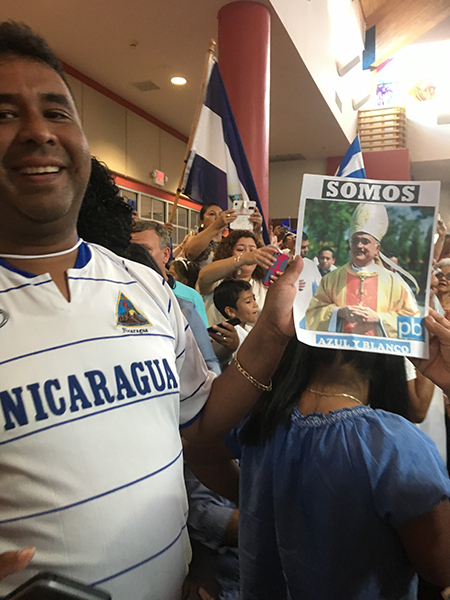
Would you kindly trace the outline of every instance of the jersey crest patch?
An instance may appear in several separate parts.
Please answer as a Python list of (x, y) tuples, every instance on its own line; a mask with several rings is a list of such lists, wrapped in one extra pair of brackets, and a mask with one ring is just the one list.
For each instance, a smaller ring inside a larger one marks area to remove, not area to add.
[(5, 310), (1, 309), (0, 310), (0, 328), (4, 326), (8, 321), (9, 320), (9, 316), (8, 314)]
[(116, 310), (117, 321), (116, 326), (121, 327), (133, 327), (152, 326), (152, 324), (134, 305), (132, 301), (127, 298), (121, 291), (119, 293)]

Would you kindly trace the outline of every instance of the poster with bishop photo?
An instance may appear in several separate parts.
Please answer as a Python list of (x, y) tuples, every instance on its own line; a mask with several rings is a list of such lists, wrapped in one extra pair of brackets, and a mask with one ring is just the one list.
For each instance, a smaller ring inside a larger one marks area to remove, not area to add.
[(305, 175), (303, 179), (298, 219), (298, 229), (296, 253), (300, 255), (303, 231), (307, 238), (303, 243), (308, 249), (294, 306), (294, 317), (298, 339), (310, 345), (428, 358), (428, 336), (423, 321), (428, 312), (434, 236), (438, 211), (440, 188), (440, 182), (382, 181), (312, 175)]

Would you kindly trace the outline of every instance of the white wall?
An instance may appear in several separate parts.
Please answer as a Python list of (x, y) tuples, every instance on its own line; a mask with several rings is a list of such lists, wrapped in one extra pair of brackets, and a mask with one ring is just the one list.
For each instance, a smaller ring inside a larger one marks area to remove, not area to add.
[(441, 160), (450, 158), (450, 124), (442, 125), (437, 125), (436, 120), (436, 114), (432, 122), (426, 122), (415, 120), (411, 117), (408, 111), (407, 130), (407, 146), (410, 152), (411, 162)]
[(326, 175), (326, 159), (321, 160), (304, 160), (273, 162), (269, 164), (269, 217), (272, 219), (292, 217), (290, 218), (297, 218), (298, 214), (299, 202), (303, 175), (306, 173)]
[[(339, 77), (337, 70), (335, 49), (333, 45), (333, 31), (328, 6), (328, 0), (270, 0), (273, 7), (290, 36), (302, 59), (336, 119), (350, 142), (356, 134), (357, 122), (357, 111), (353, 110), (351, 99), (354, 90), (357, 86), (359, 78), (364, 79), (361, 63), (343, 77)], [(336, 104), (335, 98), (337, 92), (343, 104), (341, 113)], [(355, 24), (354, 36), (358, 37), (359, 31)]]
[(91, 153), (106, 164), (113, 171), (153, 186), (151, 172), (156, 169), (163, 171), (168, 178), (167, 184), (160, 186), (164, 191), (175, 193), (182, 168), (186, 146), (185, 143), (118, 103), (71, 76), (66, 76), (73, 93), (90, 147)]
[[(145, 183), (152, 185), (151, 171), (155, 169), (162, 170), (169, 178), (167, 184), (161, 189), (175, 193), (184, 157), (185, 147), (184, 143), (133, 112), (71, 76), (67, 76), (90, 145), (91, 153), (106, 164), (113, 171)], [(269, 212), (271, 218), (297, 217), (302, 178), (304, 173), (326, 174), (326, 159), (322, 160), (305, 160), (270, 163), (269, 178)]]

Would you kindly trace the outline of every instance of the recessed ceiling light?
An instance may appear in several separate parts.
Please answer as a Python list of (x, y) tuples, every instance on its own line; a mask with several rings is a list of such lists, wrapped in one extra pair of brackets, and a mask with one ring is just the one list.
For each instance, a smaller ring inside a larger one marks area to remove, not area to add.
[(171, 79), (171, 83), (175, 85), (183, 85), (187, 83), (187, 80), (183, 77), (172, 77)]

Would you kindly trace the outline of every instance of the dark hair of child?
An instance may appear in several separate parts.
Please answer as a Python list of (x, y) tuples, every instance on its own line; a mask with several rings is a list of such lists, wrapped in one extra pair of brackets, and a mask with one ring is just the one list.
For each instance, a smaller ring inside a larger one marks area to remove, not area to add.
[(171, 264), (175, 270), (179, 278), (186, 280), (186, 284), (190, 287), (195, 289), (196, 284), (200, 268), (197, 264), (193, 262), (186, 259), (175, 259)]
[(229, 316), (225, 311), (226, 306), (236, 309), (236, 305), (240, 295), (244, 291), (251, 290), (252, 288), (251, 284), (247, 281), (236, 279), (228, 279), (221, 282), (215, 289), (213, 298), (214, 304), (218, 311), (228, 320)]
[(292, 413), (299, 399), (313, 381), (319, 369), (340, 364), (353, 366), (359, 374), (369, 380), (369, 389), (368, 402), (373, 409), (381, 409), (408, 418), (408, 408), (409, 398), (403, 357), (347, 350), (336, 350), (308, 346), (293, 338), (289, 343), (277, 369), (273, 377), (273, 390), (263, 394), (255, 406), (242, 430), (241, 437), (242, 442), (251, 445), (263, 445), (270, 440), (280, 423), (289, 428)]

